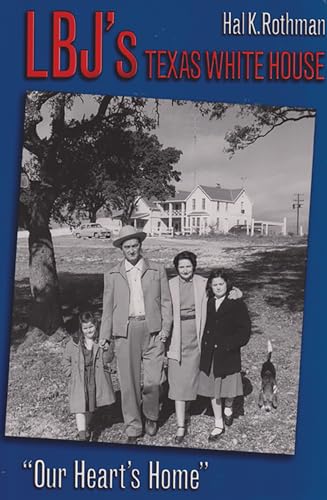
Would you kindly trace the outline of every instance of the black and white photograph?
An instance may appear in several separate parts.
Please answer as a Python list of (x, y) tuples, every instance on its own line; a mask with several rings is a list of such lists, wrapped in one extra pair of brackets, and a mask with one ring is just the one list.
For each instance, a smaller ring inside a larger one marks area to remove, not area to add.
[(315, 110), (282, 106), (171, 100), (138, 97), (31, 91), (26, 94), (23, 127), (20, 188), (17, 215), (18, 224), (5, 432), (6, 437), (84, 441), (90, 443), (176, 447), (292, 455), (296, 453), (296, 429), (299, 386), (315, 118)]

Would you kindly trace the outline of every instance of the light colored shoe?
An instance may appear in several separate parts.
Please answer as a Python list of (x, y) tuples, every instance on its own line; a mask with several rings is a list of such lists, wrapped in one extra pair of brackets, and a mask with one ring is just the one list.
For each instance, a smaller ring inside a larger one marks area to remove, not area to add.
[(208, 441), (211, 442), (218, 441), (225, 431), (225, 428), (223, 427), (219, 427), (215, 426), (211, 433), (209, 434)]

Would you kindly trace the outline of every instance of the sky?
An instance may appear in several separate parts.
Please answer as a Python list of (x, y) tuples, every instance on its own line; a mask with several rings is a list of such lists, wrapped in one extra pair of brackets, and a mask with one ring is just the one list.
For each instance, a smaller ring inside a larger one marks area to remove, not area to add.
[[(180, 106), (173, 104), (171, 100), (160, 100), (160, 115), (159, 126), (153, 131), (165, 147), (172, 146), (182, 150), (183, 154), (175, 168), (181, 172), (181, 180), (176, 185), (176, 190), (191, 190), (198, 184), (214, 186), (218, 183), (224, 188), (244, 188), (253, 204), (253, 215), (255, 219), (280, 222), (287, 216), (287, 231), (296, 231), (296, 211), (292, 207), (295, 195), (299, 193), (304, 201), (300, 211), (300, 224), (306, 234), (308, 230), (314, 133), (314, 119), (306, 119), (293, 123), (286, 123), (252, 145), (238, 152), (230, 159), (224, 151), (226, 131), (233, 129), (239, 120), (236, 116), (237, 108), (229, 112), (220, 120), (211, 120), (194, 109), (194, 105), (190, 102)], [(92, 96), (82, 96), (76, 103), (71, 112), (76, 119), (96, 111)], [(44, 121), (38, 125), (38, 132), (41, 137), (48, 135), (49, 131), (48, 111), (44, 109)], [(150, 98), (146, 111), (154, 117), (154, 101)]]
[(218, 183), (225, 188), (237, 188), (244, 187), (253, 205), (253, 215), (256, 220), (282, 221), (283, 217), (287, 217), (288, 232), (296, 229), (296, 211), (292, 207), (294, 195), (300, 193), (304, 202), (300, 212), (300, 223), (303, 227), (304, 232), (307, 232), (310, 201), (314, 130), (314, 119), (305, 119), (298, 122), (285, 124), (254, 144), (238, 152), (230, 159), (224, 151), (225, 141), (225, 133), (233, 128), (238, 121), (233, 110), (220, 120), (210, 120), (194, 110), (192, 103), (182, 106), (171, 105), (170, 101), (163, 102), (160, 111), (160, 127), (155, 131), (162, 143), (182, 150), (183, 154), (177, 167), (182, 173), (180, 182), (176, 185), (176, 189), (191, 190), (196, 183), (212, 186)]

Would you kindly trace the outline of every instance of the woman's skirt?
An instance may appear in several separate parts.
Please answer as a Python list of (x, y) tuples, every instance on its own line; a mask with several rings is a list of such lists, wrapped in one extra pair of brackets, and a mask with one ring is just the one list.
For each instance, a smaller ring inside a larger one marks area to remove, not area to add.
[(181, 363), (173, 359), (168, 359), (168, 374), (169, 390), (168, 397), (173, 400), (184, 401), (191, 401), (196, 399), (198, 390), (199, 375), (200, 351), (198, 344), (195, 319), (181, 320), (181, 339), (182, 344), (181, 349)]
[(217, 399), (224, 398), (232, 398), (243, 395), (243, 387), (241, 373), (239, 372), (223, 377), (214, 378), (212, 370), (208, 377), (204, 372), (201, 371), (199, 377), (199, 384), (198, 393), (199, 395)]

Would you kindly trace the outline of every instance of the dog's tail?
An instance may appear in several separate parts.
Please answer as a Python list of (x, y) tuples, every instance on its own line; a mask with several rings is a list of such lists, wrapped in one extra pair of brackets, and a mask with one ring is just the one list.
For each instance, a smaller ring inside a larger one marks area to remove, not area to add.
[(270, 340), (268, 338), (267, 345), (267, 350), (268, 352), (267, 361), (270, 361), (271, 360), (272, 352), (273, 348), (272, 350), (272, 345)]

